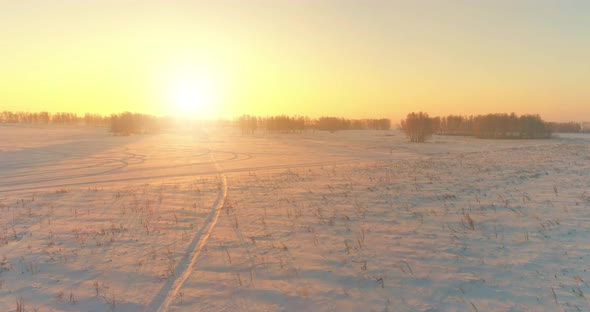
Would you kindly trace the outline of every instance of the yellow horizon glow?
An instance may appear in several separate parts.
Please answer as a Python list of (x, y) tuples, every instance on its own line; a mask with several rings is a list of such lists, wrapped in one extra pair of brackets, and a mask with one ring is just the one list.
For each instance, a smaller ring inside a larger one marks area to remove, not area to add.
[(222, 87), (223, 83), (219, 81), (215, 73), (206, 71), (202, 69), (192, 70), (188, 71), (185, 69), (171, 75), (168, 82), (161, 84), (168, 86), (162, 91), (167, 94), (163, 102), (169, 103), (167, 107), (166, 115), (182, 117), (192, 117), (196, 119), (209, 119), (219, 114), (218, 110), (221, 105), (223, 91)]
[(470, 5), (460, 3), (442, 4), (436, 1), (415, 2), (354, 2), (343, 4), (338, 1), (275, 1), (268, 3), (244, 1), (230, 3), (205, 1), (149, 1), (140, 7), (127, 3), (107, 0), (95, 3), (65, 0), (58, 3), (32, 0), (35, 6), (19, 1), (5, 3), (0, 13), (3, 46), (0, 61), (0, 110), (93, 113), (107, 114), (128, 111), (159, 115), (181, 115), (194, 118), (232, 118), (243, 114), (270, 115), (340, 116), (350, 118), (400, 118), (412, 111), (425, 111), (431, 115), (501, 113), (539, 113), (546, 121), (590, 120), (590, 92), (586, 86), (590, 41), (585, 40), (590, 24), (590, 3), (577, 3), (569, 6), (547, 1), (514, 4), (485, 1)]

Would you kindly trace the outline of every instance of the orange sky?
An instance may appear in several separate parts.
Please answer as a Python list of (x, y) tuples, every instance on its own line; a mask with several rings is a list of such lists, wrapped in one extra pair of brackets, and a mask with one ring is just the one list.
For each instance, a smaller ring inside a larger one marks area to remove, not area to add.
[(312, 116), (375, 117), (399, 118), (411, 111), (424, 110), (432, 115), (451, 114), (475, 114), (496, 112), (539, 113), (546, 120), (590, 120), (589, 56), (590, 1), (454, 1), (449, 4), (438, 1), (360, 1), (340, 0), (311, 1), (122, 1), (5, 1), (0, 12), (0, 110), (91, 112), (106, 114), (125, 110), (162, 115), (179, 115), (212, 118), (237, 116), (243, 114), (295, 114)]

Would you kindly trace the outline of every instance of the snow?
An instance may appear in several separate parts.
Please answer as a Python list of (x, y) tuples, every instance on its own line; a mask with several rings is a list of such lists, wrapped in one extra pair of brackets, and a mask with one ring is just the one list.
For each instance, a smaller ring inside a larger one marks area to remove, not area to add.
[(26, 311), (471, 311), (582, 311), (590, 309), (586, 296), (590, 292), (588, 255), (590, 232), (590, 135), (564, 135), (550, 140), (508, 141), (436, 136), (426, 144), (409, 144), (398, 131), (356, 131), (242, 135), (230, 129), (170, 130), (158, 135), (110, 136), (101, 128), (0, 125), (0, 310), (15, 311), (20, 301)]

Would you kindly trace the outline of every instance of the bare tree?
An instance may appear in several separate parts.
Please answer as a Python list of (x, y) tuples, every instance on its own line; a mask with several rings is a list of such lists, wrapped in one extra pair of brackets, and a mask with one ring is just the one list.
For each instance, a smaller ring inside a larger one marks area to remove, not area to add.
[(407, 136), (411, 142), (424, 142), (428, 138), (434, 133), (433, 121), (427, 113), (422, 112), (416, 113), (412, 112), (407, 115), (406, 119), (402, 120), (400, 124), (401, 125), (401, 129)]

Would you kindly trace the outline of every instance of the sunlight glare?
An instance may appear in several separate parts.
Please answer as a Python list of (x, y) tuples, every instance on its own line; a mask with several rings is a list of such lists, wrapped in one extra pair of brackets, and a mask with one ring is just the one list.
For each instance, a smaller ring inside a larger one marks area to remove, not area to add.
[(169, 89), (171, 105), (170, 109), (172, 114), (185, 117), (198, 119), (205, 118), (212, 118), (215, 112), (218, 91), (213, 81), (212, 77), (199, 77), (185, 76), (176, 78), (171, 84)]

